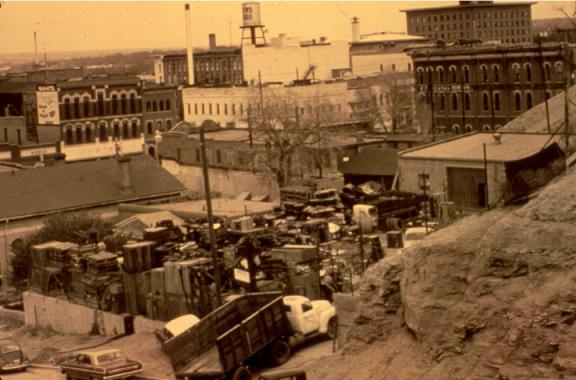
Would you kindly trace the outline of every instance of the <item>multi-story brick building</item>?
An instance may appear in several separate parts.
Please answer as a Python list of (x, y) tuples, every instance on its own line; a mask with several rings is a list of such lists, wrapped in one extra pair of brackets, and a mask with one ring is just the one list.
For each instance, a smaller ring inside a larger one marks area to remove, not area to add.
[(181, 102), (180, 93), (176, 86), (168, 86), (152, 84), (144, 84), (142, 92), (143, 120), (142, 124), (145, 130), (143, 130), (146, 140), (150, 140), (155, 134), (157, 129), (162, 132), (169, 130), (180, 121), (181, 108), (180, 104)]
[(435, 132), (443, 131), (457, 133), (479, 130), (489, 131), (497, 129), (520, 114), (564, 89), (568, 73), (572, 68), (571, 62), (567, 60), (568, 50), (558, 43), (544, 43), (540, 45), (529, 44), (464, 45), (441, 48), (417, 50), (411, 53), (414, 64), (417, 90), (432, 108)]
[[(217, 46), (215, 34), (209, 34), (209, 47), (206, 49), (194, 49), (193, 55), (194, 81), (194, 85), (240, 85), (244, 84), (242, 57), (241, 47), (232, 46)], [(187, 54), (170, 54), (170, 55), (155, 56), (154, 63), (155, 83), (176, 86), (188, 84)]]
[(91, 143), (97, 140), (106, 142), (109, 138), (122, 140), (135, 138), (139, 138), (142, 131), (142, 90), (140, 81), (137, 77), (117, 76), (108, 76), (104, 77), (89, 77), (78, 80), (70, 80), (57, 82), (62, 140), (67, 144), (74, 144)]
[(432, 7), (402, 10), (406, 13), (408, 34), (421, 36), (433, 39), (446, 41), (469, 40), (476, 40), (489, 41), (498, 40), (504, 42), (532, 42), (532, 34), (531, 6), (535, 2), (501, 2), (495, 3), (491, 1), (460, 1), (459, 5), (440, 7)]

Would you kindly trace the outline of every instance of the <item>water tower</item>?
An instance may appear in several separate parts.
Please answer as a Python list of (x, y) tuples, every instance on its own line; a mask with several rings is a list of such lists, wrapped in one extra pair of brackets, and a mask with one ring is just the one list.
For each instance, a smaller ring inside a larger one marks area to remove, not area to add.
[[(243, 23), (241, 27), (242, 31), (242, 39), (241, 44), (243, 45), (245, 40), (249, 40), (251, 44), (256, 46), (261, 45), (266, 45), (266, 41), (264, 31), (264, 26), (261, 21), (260, 7), (260, 3), (256, 2), (246, 2), (242, 4)], [(249, 31), (249, 35), (245, 36), (245, 31)]]

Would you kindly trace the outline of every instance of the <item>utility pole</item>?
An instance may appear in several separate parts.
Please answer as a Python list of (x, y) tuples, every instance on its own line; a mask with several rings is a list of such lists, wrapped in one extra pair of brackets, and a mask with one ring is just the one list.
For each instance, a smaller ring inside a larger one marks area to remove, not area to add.
[(540, 66), (541, 76), (543, 87), (543, 93), (545, 102), (545, 106), (547, 126), (547, 132), (551, 134), (551, 129), (549, 112), (549, 108), (547, 88), (547, 84), (545, 76), (544, 61), (543, 55), (542, 40), (540, 35), (538, 41), (539, 48)]
[(565, 126), (565, 137), (566, 155), (568, 155), (569, 145), (570, 124), (569, 117), (569, 98), (568, 94), (571, 84), (571, 52), (569, 48), (567, 38), (567, 34), (565, 34), (564, 48), (565, 60), (566, 64), (565, 65), (566, 76), (565, 87), (564, 99), (565, 105), (565, 118), (564, 122)]
[(202, 159), (202, 165), (203, 171), (205, 192), (207, 213), (208, 225), (212, 263), (214, 274), (214, 280), (216, 291), (216, 299), (217, 307), (222, 304), (221, 295), (220, 273), (219, 262), (217, 255), (217, 250), (213, 225), (213, 218), (211, 198), (208, 165), (206, 154), (206, 148), (204, 132), (204, 127), (211, 122), (205, 120), (200, 127), (200, 144)]

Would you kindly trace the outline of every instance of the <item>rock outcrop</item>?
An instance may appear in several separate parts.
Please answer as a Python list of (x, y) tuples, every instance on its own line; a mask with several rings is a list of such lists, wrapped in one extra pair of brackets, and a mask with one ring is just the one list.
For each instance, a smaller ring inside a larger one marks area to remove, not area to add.
[(347, 345), (338, 356), (323, 361), (311, 374), (310, 378), (335, 379), (557, 379), (576, 378), (576, 241), (576, 175), (568, 174), (543, 190), (537, 198), (521, 208), (492, 211), (469, 217), (428, 237), (420, 243), (409, 248), (400, 256), (386, 258), (369, 269), (362, 280), (359, 309), (349, 333)]

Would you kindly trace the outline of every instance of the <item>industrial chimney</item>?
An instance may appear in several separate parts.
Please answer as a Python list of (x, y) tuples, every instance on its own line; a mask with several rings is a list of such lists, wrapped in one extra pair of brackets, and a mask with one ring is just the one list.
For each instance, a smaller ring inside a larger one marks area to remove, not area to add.
[(122, 156), (124, 157), (118, 157), (117, 160), (119, 166), (120, 172), (120, 189), (123, 194), (129, 194), (133, 192), (133, 188), (131, 172), (131, 163), (130, 165), (131, 158)]
[(352, 42), (356, 42), (360, 40), (359, 17), (353, 17), (352, 20)]
[(210, 33), (209, 36), (209, 49), (211, 50), (215, 48), (216, 48), (216, 35), (214, 33)]
[(190, 15), (190, 5), (185, 3), (185, 16), (186, 32), (187, 52), (188, 84), (190, 85), (194, 85), (194, 65), (193, 59), (192, 36), (192, 31)]

